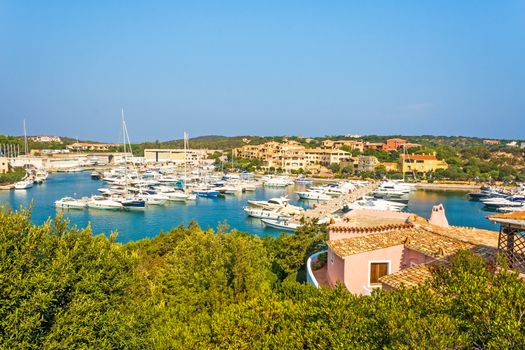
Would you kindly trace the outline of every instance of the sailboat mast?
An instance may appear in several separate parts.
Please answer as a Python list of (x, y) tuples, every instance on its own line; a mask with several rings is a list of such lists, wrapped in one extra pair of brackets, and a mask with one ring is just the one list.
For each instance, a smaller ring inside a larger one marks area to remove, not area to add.
[(188, 135), (185, 131), (184, 133), (184, 181), (183, 183), (184, 191), (186, 191), (187, 173), (187, 153), (188, 139)]
[(24, 118), (23, 122), (24, 136), (25, 151), (25, 155), (29, 154), (28, 153), (28, 144), (27, 140), (26, 123)]
[(128, 191), (128, 180), (127, 161), (126, 143), (125, 130), (125, 125), (124, 112), (122, 107), (121, 112), (121, 117), (123, 144), (124, 159), (125, 165), (124, 175), (125, 177), (125, 184), (126, 196), (129, 192)]
[(404, 165), (406, 157), (406, 148), (404, 144), (403, 145), (403, 154), (401, 168), (402, 166), (402, 174), (403, 182), (405, 182), (405, 165)]

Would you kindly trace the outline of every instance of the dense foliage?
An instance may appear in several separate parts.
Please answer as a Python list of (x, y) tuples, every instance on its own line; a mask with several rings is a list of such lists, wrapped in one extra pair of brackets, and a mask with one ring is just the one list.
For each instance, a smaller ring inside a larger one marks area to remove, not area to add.
[(431, 283), (415, 289), (390, 292), (377, 291), (370, 297), (355, 297), (341, 287), (334, 290), (317, 290), (296, 280), (307, 255), (320, 248), (325, 237), (325, 228), (310, 224), (296, 234), (265, 239), (236, 231), (215, 233), (192, 224), (188, 227), (178, 227), (157, 237), (123, 245), (115, 242), (115, 236), (92, 236), (90, 229), (67, 228), (67, 223), (59, 218), (39, 226), (31, 225), (27, 211), (15, 212), (0, 211), (0, 343), (3, 348), (16, 349), (87, 348), (106, 349), (156, 348), (163, 349), (240, 348), (382, 349), (387, 348), (485, 348), (490, 349), (521, 348), (525, 343), (525, 327), (522, 319), (525, 312), (525, 285), (515, 274), (503, 271), (495, 274), (481, 259), (466, 253), (459, 254), (453, 261), (450, 269), (438, 269)]
[(22, 168), (13, 168), (15, 169), (10, 169), (10, 171), (6, 173), (2, 174), (0, 174), (0, 185), (9, 184), (11, 184), (21, 180), (25, 177), (26, 173), (26, 171)]

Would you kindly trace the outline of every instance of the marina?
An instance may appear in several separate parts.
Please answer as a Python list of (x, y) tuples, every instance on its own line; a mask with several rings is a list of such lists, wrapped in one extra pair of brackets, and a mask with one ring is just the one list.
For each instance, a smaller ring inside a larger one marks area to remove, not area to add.
[[(145, 210), (116, 211), (110, 210), (71, 209), (65, 210), (55, 207), (55, 201), (61, 198), (68, 197), (77, 199), (91, 196), (101, 188), (101, 181), (92, 179), (90, 172), (51, 173), (46, 181), (25, 190), (0, 191), (0, 203), (16, 209), (32, 205), (31, 219), (34, 223), (40, 224), (62, 212), (72, 225), (85, 228), (89, 223), (94, 234), (104, 233), (108, 234), (115, 230), (119, 232), (117, 240), (121, 242), (127, 242), (157, 235), (162, 230), (166, 231), (181, 224), (188, 225), (193, 219), (202, 227), (216, 228), (220, 224), (226, 222), (230, 228), (259, 235), (278, 235), (281, 230), (266, 226), (260, 219), (251, 217), (243, 209), (251, 206), (248, 201), (261, 204), (272, 198), (286, 197), (292, 205), (311, 210), (314, 205), (321, 211), (324, 202), (299, 199), (295, 192), (308, 190), (304, 185), (292, 185), (284, 187), (258, 186), (255, 191), (247, 191), (241, 193), (213, 198), (199, 196), (196, 200), (185, 202), (169, 201), (164, 205), (147, 206)], [(403, 210), (427, 217), (433, 205), (443, 203), (447, 212), (447, 216), (453, 225), (475, 227), (496, 230), (496, 226), (484, 218), (492, 212), (485, 210), (482, 202), (469, 200), (467, 192), (453, 191), (416, 190), (410, 193), (407, 207)], [(313, 211), (307, 211), (308, 215), (312, 215)], [(363, 192), (369, 192), (368, 188)]]

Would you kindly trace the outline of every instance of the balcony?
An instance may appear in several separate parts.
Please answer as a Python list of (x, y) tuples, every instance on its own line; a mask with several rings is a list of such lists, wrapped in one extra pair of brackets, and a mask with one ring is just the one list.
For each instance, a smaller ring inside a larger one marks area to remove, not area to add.
[(329, 287), (327, 275), (327, 270), (326, 259), (322, 259), (323, 255), (325, 258), (328, 250), (324, 250), (316, 253), (310, 256), (307, 261), (306, 265), (307, 269), (307, 283), (311, 284), (317, 288), (325, 287)]

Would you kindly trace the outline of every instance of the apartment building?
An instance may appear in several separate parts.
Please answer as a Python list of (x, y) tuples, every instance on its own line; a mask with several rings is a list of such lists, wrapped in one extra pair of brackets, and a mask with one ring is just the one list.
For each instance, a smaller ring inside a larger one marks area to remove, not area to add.
[(258, 159), (264, 162), (264, 168), (268, 169), (273, 168), (288, 171), (303, 169), (316, 170), (323, 166), (328, 166), (334, 163), (338, 163), (351, 160), (351, 156), (349, 152), (337, 149), (333, 149), (317, 148), (309, 149), (295, 141), (289, 141), (284, 143), (270, 142), (259, 145), (247, 145), (233, 150), (234, 157), (252, 159)]
[(421, 175), (429, 172), (433, 172), (439, 169), (448, 169), (448, 164), (443, 160), (438, 160), (435, 153), (431, 154), (403, 154), (400, 156), (401, 170), (402, 172), (411, 173), (415, 173)]

